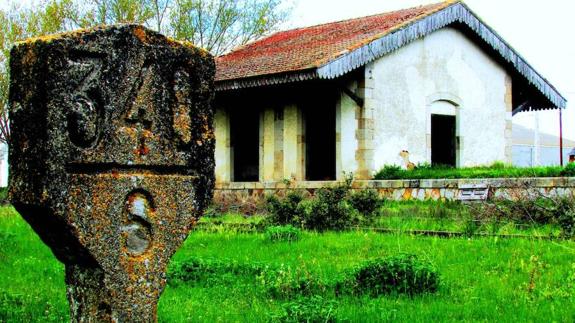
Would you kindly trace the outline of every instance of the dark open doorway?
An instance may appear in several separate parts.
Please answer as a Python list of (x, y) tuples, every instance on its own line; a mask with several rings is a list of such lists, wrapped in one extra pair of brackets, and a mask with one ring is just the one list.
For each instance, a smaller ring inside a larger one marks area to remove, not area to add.
[(259, 124), (260, 122), (259, 111), (250, 110), (231, 113), (230, 118), (230, 135), (231, 155), (233, 171), (233, 176), (232, 180), (235, 182), (254, 182), (259, 181)]
[(305, 159), (306, 169), (306, 180), (314, 181), (321, 180), (336, 180), (336, 140), (335, 117), (335, 101), (330, 99), (326, 96), (320, 96), (324, 101), (316, 101), (315, 104), (308, 106), (304, 109), (305, 123), (305, 146), (306, 155)]
[(442, 165), (454, 167), (456, 166), (456, 116), (440, 115), (431, 114), (431, 155), (432, 165)]

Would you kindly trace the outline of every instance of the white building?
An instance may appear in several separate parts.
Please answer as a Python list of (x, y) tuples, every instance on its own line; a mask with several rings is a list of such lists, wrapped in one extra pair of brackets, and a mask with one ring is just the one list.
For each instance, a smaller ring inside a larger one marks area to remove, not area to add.
[(499, 161), (512, 163), (512, 116), (519, 111), (564, 108), (567, 101), (509, 45), (460, 1), (448, 1), (442, 3), (349, 20), (281, 32), (242, 47), (217, 59), (216, 89), (216, 177), (218, 183), (237, 182), (272, 182), (290, 178), (300, 181), (340, 179), (346, 173), (354, 173), (356, 178), (369, 179), (373, 173), (386, 164), (400, 164), (399, 152), (409, 150), (411, 163), (425, 162), (458, 166), (484, 165)]

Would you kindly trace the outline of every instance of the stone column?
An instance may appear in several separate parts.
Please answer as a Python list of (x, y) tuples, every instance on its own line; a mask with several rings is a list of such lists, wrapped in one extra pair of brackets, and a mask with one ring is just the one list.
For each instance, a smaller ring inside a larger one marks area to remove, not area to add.
[(284, 169), (283, 174), (283, 178), (288, 179), (294, 179), (299, 181), (304, 180), (304, 160), (303, 121), (302, 114), (297, 105), (293, 104), (285, 106), (284, 110), (283, 141), (283, 163)]
[(274, 169), (273, 176), (273, 180), (280, 181), (284, 179), (284, 115), (284, 111), (282, 106), (278, 108), (274, 109), (274, 156), (273, 163)]
[(512, 129), (513, 125), (512, 120), (513, 113), (512, 92), (512, 78), (507, 74), (505, 78), (506, 91), (504, 100), (505, 104), (506, 114), (505, 140), (506, 141), (505, 150), (505, 162), (509, 164), (513, 163), (513, 136)]
[(260, 180), (266, 182), (273, 181), (275, 173), (275, 156), (276, 148), (275, 150), (276, 143), (275, 136), (276, 138), (275, 123), (275, 110), (267, 108), (263, 111), (262, 126), (262, 148), (260, 153), (262, 154), (260, 169)]
[(221, 108), (215, 109), (214, 126), (216, 142), (215, 151), (215, 169), (216, 183), (229, 183), (233, 175), (233, 171), (231, 155), (230, 138), (230, 122), (228, 110)]
[(371, 179), (372, 175), (375, 170), (374, 157), (374, 117), (377, 101), (373, 96), (373, 90), (375, 86), (375, 82), (371, 71), (372, 67), (369, 63), (365, 70), (365, 77), (359, 85), (359, 91), (364, 99), (364, 106), (356, 109), (356, 115), (358, 127), (356, 134), (358, 145), (356, 156), (358, 167), (356, 174), (356, 179)]
[(170, 258), (185, 239), (211, 198), (214, 181), (214, 149), (213, 112), (210, 106), (215, 66), (212, 56), (205, 51), (173, 41), (137, 25), (121, 25), (80, 31), (25, 41), (16, 45), (11, 54), (10, 122), (11, 126), (10, 157), (12, 172), (9, 192), (12, 204), (65, 266), (67, 290), (72, 322), (155, 322), (158, 300), (166, 283), (165, 272)]

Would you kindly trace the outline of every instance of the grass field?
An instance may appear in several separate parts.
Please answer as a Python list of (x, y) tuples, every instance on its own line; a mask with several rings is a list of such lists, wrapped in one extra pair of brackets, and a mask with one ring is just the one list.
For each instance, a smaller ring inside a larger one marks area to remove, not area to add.
[(575, 165), (570, 164), (565, 167), (557, 166), (535, 167), (516, 167), (499, 163), (488, 166), (466, 167), (457, 168), (441, 166), (420, 165), (412, 170), (405, 170), (395, 166), (385, 166), (374, 175), (374, 179), (379, 180), (412, 179), (446, 179), (469, 178), (510, 178), (533, 177), (550, 177), (575, 176)]
[[(200, 260), (219, 265), (220, 270), (206, 270), (200, 275), (201, 279), (186, 281), (171, 280), (163, 294), (158, 309), (159, 322), (235, 322), (294, 321), (304, 318), (316, 318), (319, 322), (328, 320), (360, 322), (395, 321), (434, 321), (573, 322), (575, 318), (575, 242), (556, 240), (481, 238), (442, 238), (354, 231), (341, 233), (304, 233), (300, 241), (292, 243), (269, 242), (262, 233), (238, 233), (221, 230), (215, 233), (200, 231), (193, 232), (173, 259), (170, 271), (175, 272), (183, 263)], [(21, 218), (9, 207), (0, 208), (0, 322), (55, 322), (68, 321), (68, 309), (65, 296), (64, 269)], [(432, 262), (441, 274), (441, 285), (438, 293), (412, 297), (394, 295), (378, 297), (338, 296), (329, 288), (309, 295), (290, 294), (278, 295), (270, 292), (270, 287), (277, 287), (276, 281), (265, 280), (253, 268), (274, 268), (324, 284), (337, 280), (351, 268), (369, 259), (408, 252)]]

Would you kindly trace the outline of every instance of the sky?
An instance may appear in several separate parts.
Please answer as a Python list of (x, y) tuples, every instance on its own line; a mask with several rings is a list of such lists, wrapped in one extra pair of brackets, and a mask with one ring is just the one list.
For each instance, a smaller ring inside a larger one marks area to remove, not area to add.
[[(569, 101), (563, 115), (564, 137), (575, 140), (575, 42), (572, 35), (575, 30), (575, 20), (572, 15), (575, 10), (575, 0), (548, 0), (544, 1), (524, 0), (465, 0), (464, 2), (490, 26), (495, 30), (513, 47)], [(288, 23), (289, 27), (303, 27), (333, 21), (375, 14), (383, 12), (438, 2), (438, 0), (321, 0), (294, 0), (294, 8), (291, 19)], [(555, 111), (540, 112), (540, 131), (559, 135), (559, 113)], [(518, 113), (513, 122), (532, 128), (534, 127), (534, 113)]]

